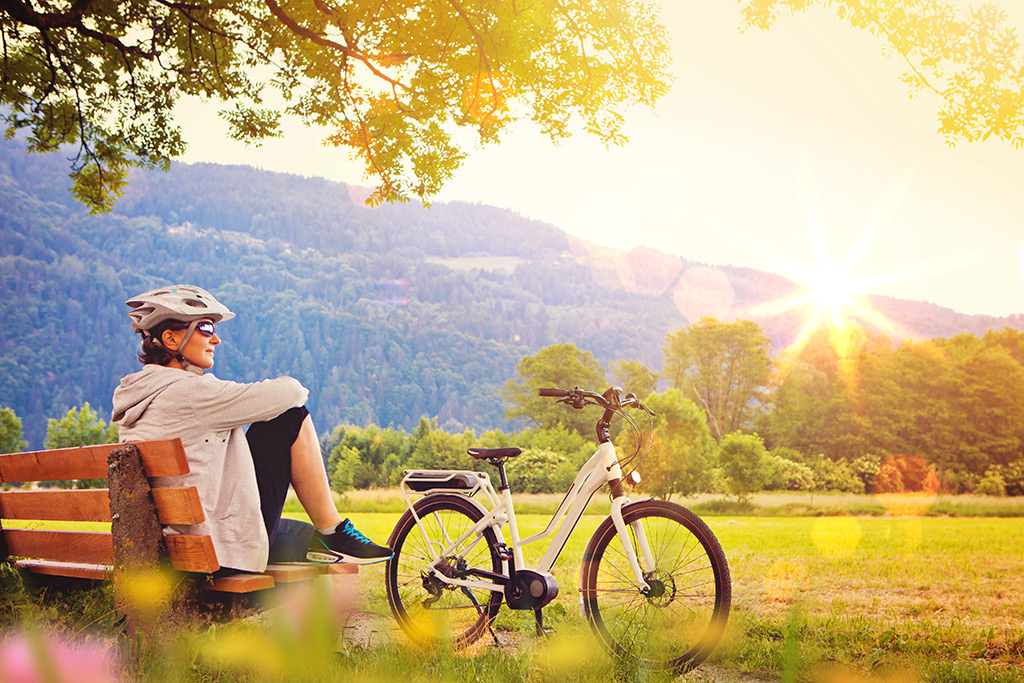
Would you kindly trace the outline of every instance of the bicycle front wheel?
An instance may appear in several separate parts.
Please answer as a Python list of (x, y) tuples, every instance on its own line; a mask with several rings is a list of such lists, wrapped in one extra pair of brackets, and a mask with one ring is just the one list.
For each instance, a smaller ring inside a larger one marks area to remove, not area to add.
[[(601, 524), (588, 545), (581, 568), (581, 588), (585, 613), (599, 639), (618, 657), (635, 659), (644, 665), (684, 672), (696, 666), (710, 654), (720, 637), (728, 617), (731, 600), (731, 581), (728, 566), (720, 544), (705, 523), (690, 511), (676, 504), (658, 500), (646, 500), (625, 506), (622, 511), (629, 538), (624, 540), (638, 557), (648, 589), (642, 591), (635, 578), (624, 550), (623, 542), (610, 517)], [(640, 542), (641, 530), (654, 561), (654, 570), (646, 569)]]
[[(422, 498), (414, 506), (420, 525), (408, 509), (400, 519), (388, 540), (394, 554), (385, 567), (387, 598), (393, 614), (404, 632), (417, 644), (428, 646), (447, 643), (458, 649), (473, 643), (486, 631), (500, 608), (503, 593), (484, 589), (454, 586), (442, 581), (440, 577), (487, 581), (472, 572), (477, 568), (500, 575), (502, 568), (495, 532), (489, 526), (448, 551), (484, 514), (467, 498), (457, 495), (439, 495)], [(436, 556), (443, 553), (441, 561), (428, 568)]]

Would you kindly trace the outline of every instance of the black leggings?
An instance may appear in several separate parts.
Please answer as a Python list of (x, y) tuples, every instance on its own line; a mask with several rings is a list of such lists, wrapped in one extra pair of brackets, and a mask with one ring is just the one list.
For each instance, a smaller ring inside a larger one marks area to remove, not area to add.
[(250, 424), (246, 436), (253, 459), (260, 498), (262, 515), (269, 538), (272, 544), (280, 522), (284, 504), (291, 481), (291, 447), (297, 438), (303, 421), (310, 412), (304, 406), (290, 409), (269, 421)]

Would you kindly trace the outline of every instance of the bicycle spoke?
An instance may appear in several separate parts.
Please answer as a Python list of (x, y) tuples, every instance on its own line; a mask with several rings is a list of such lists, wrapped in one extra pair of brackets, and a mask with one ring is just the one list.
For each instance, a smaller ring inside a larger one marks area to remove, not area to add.
[(500, 603), (501, 593), (447, 583), (445, 577), (460, 579), (470, 578), (472, 569), (500, 572), (500, 563), (496, 556), (494, 535), (488, 529), (459, 541), (474, 525), (480, 515), (470, 502), (451, 497), (445, 499), (429, 500), (419, 507), (419, 525), (411, 515), (404, 516), (400, 523), (405, 525), (394, 542), (395, 555), (388, 567), (388, 596), (394, 613), (403, 629), (413, 640), (425, 644), (447, 639), (457, 648), (469, 644), (485, 631)]
[[(677, 506), (651, 500), (630, 507), (644, 512), (623, 512), (629, 535), (625, 540), (635, 554), (648, 588), (641, 592), (621, 539), (613, 526), (607, 526), (585, 569), (584, 584), (584, 603), (598, 636), (616, 653), (680, 671), (702, 659), (720, 632), (717, 595), (721, 588), (714, 562), (724, 563), (724, 559), (712, 557), (697, 534), (683, 520), (696, 517)], [(638, 529), (642, 530), (654, 566), (649, 569), (639, 541)]]

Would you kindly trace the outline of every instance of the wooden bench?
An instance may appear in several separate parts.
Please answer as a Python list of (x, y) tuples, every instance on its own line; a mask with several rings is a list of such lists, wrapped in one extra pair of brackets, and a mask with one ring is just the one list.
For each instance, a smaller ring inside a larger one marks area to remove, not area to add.
[[(120, 568), (169, 564), (174, 571), (208, 575), (220, 569), (211, 538), (203, 534), (162, 534), (162, 525), (189, 525), (204, 521), (204, 512), (195, 486), (152, 486), (151, 477), (183, 475), (189, 471), (186, 454), (179, 439), (128, 444), (113, 444), (0, 455), (0, 483), (15, 483), (91, 479), (107, 479), (108, 489), (59, 489), (0, 491), (0, 561), (10, 561), (24, 571), (42, 575), (98, 580), (113, 579)], [(341, 564), (290, 563), (270, 565), (264, 574), (239, 574), (202, 583), (202, 589), (236, 594), (267, 590), (276, 585), (310, 580), (321, 574), (355, 574), (357, 565)], [(8, 520), (26, 521), (91, 522), (110, 522), (110, 531), (80, 531), (33, 528), (3, 528)], [(118, 581), (113, 585), (117, 602)]]

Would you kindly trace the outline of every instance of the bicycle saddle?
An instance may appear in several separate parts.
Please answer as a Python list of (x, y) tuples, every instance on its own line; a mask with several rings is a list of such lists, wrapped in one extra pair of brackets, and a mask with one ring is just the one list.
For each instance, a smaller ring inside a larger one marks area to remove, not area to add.
[(522, 450), (517, 447), (512, 447), (508, 448), (499, 448), (495, 449), (479, 448), (469, 448), (467, 452), (472, 457), (479, 460), (488, 459), (505, 459), (515, 457), (521, 454)]

